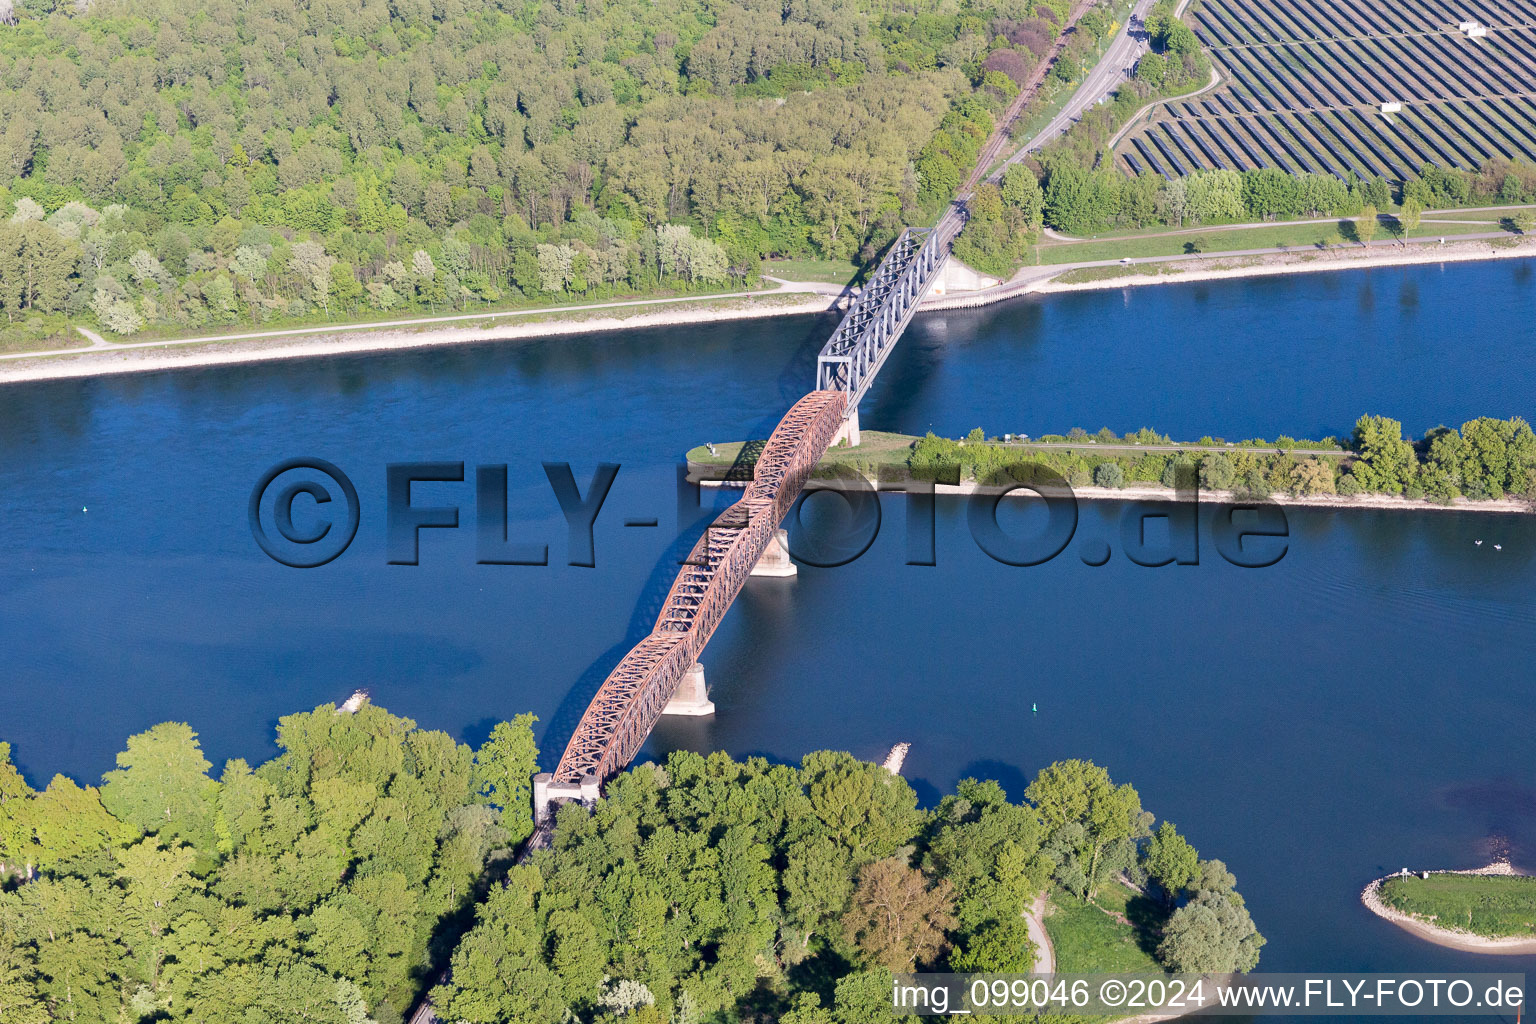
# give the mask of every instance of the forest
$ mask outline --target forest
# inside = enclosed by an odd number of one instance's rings
[[[0,347],[23,347],[87,324],[113,335],[187,333],[282,322],[305,323],[632,295],[724,291],[755,285],[763,258],[788,257],[868,266],[905,225],[928,223],[957,189],[1003,109],[1065,31],[1070,0],[928,0],[915,4],[798,0],[784,4],[559,0],[553,3],[369,0],[355,4],[145,0],[0,0]],[[1064,231],[1384,210],[1397,198],[1427,207],[1536,197],[1536,171],[1493,163],[1476,173],[1430,168],[1407,186],[1269,171],[1126,179],[1098,159],[1105,142],[1147,98],[1180,94],[1204,82],[1209,61],[1165,4],[1147,20],[1155,44],[1132,80],[1026,165],[1035,180],[983,186],[956,253],[985,272],[1001,273],[1022,263],[1041,223]],[[1116,25],[1108,5],[1082,15],[1050,77],[1067,89]]]
[[[530,782],[537,760],[529,715],[496,726],[476,750],[369,704],[350,714],[329,705],[279,720],[279,756],[255,768],[231,759],[216,776],[188,725],[168,722],[133,737],[97,787],[59,776],[34,792],[0,743],[0,1022],[22,1024],[158,1021],[394,1024],[429,987],[442,1019],[487,1024],[667,1024],[780,1019],[788,1024],[872,1024],[898,1020],[887,1007],[890,973],[920,966],[961,971],[1027,971],[1035,957],[1022,912],[1043,889],[1086,906],[1103,886],[1132,886],[1156,912],[1155,960],[1175,970],[1252,970],[1263,942],[1225,865],[1202,858],[1168,821],[1156,825],[1133,788],[1086,760],[1046,766],[1014,803],[996,782],[967,779],[929,810],[900,776],[841,752],[812,752],[798,765],[680,752],[616,776],[595,808],[561,807],[550,846],[517,863],[511,852],[532,833]]]
[[[741,287],[766,255],[868,261],[909,222],[924,222],[950,196],[1006,101],[1062,31],[1068,0],[940,0],[915,5],[824,0],[717,5],[688,0],[465,4],[458,0],[279,3],[5,0],[0,31],[0,301],[9,341],[84,321],[118,334],[360,314],[474,308],[515,301]]]
[[[553,845],[512,870],[505,886],[494,890],[452,958],[451,980],[435,992],[434,1003],[446,1018],[481,1024],[557,1024],[565,1020],[673,1022],[760,1020],[796,1024],[873,1024],[910,1020],[890,1008],[890,974],[922,968],[966,972],[1026,972],[1035,957],[1022,912],[1038,892],[1053,886],[1068,899],[1087,902],[1101,887],[1127,880],[1155,896],[1162,921],[1156,956],[1169,970],[1252,970],[1262,944],[1231,874],[1219,860],[1204,860],[1167,821],[1154,830],[1135,790],[1088,761],[1062,761],[1043,768],[1016,803],[994,782],[965,779],[931,811],[919,810],[914,790],[898,775],[845,753],[813,752],[797,766],[679,751],[662,766],[641,764],[613,781],[593,814],[570,804],[558,816]]]
[[[478,751],[370,705],[348,715],[330,705],[279,720],[280,756],[254,769],[243,760],[230,760],[215,779],[192,729],[168,722],[133,737],[97,787],[57,776],[39,793],[29,788],[0,742],[0,1019],[5,1024],[115,1024],[138,1021],[396,1023],[422,987],[422,973],[480,892],[493,861],[532,832],[530,782],[536,756],[529,715],[498,725]]]

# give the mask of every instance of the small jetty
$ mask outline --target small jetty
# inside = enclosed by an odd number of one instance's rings
[[[370,702],[370,696],[368,690],[358,689],[334,711],[334,715],[354,714]]]
[[[893,746],[882,764],[885,769],[895,775],[901,774],[905,759],[912,744],[905,742],[899,742]]]

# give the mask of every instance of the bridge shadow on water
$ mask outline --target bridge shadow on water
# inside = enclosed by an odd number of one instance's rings
[[[546,724],[541,745],[541,763],[552,770],[598,689],[630,649],[651,632],[674,582],[695,543],[722,509],[740,498],[740,489],[713,490],[690,487],[680,478],[678,512],[679,534],[666,548],[641,584],[639,596],[622,639],[607,649],[578,676]],[[742,427],[741,436],[756,442],[745,447],[735,463],[720,478],[743,485],[751,480],[751,465],[785,412],[814,387],[816,359],[825,338],[836,325],[837,317],[831,314],[810,319],[774,382],[783,406]],[[678,466],[679,476],[686,476],[686,466]],[[697,505],[690,504],[697,494]]]

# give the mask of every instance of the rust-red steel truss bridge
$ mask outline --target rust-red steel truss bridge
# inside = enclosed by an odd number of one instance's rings
[[[742,497],[706,528],[674,583],[651,632],[626,654],[593,697],[547,784],[551,797],[596,799],[596,788],[629,765],[757,564],[817,464],[859,402],[918,306],[941,273],[950,242],[963,220],[963,204],[957,203],[933,229],[907,229],[894,245],[824,347],[818,359],[817,389],[799,400],[781,420],[754,466],[753,479]],[[541,831],[549,823],[540,809]]]
[[[755,465],[754,476],[741,499],[719,514],[696,543],[670,591],[651,633],[628,652],[598,690],[571,738],[552,776],[555,784],[578,785],[589,775],[605,781],[626,767],[640,749],[684,675],[695,662],[769,544],[777,528],[841,426],[848,397],[845,391],[812,391],[795,404],[776,427]]]

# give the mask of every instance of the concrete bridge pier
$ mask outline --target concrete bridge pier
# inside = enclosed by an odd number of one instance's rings
[[[715,704],[708,699],[703,667],[700,663],[695,662],[684,675],[672,697],[661,713],[667,715],[690,717],[699,717],[713,715],[715,711]]]
[[[533,778],[533,803],[535,826],[551,823],[559,805],[578,799],[589,810],[595,806],[601,794],[601,784],[598,776],[590,773],[582,777],[580,783],[554,783],[552,773],[537,773]]]
[[[859,411],[855,408],[843,421],[831,443],[832,448],[842,444],[852,447],[861,445]]]
[[[783,578],[796,576],[798,571],[795,563],[790,559],[786,529],[776,529],[761,557],[750,573],[751,577],[760,577]]]

